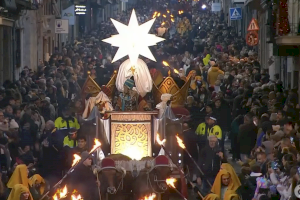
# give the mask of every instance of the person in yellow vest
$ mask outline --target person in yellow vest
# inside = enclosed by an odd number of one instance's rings
[[[76,142],[77,136],[77,129],[75,128],[71,128],[69,131],[68,135],[64,138],[63,145],[65,147],[73,148],[77,146],[77,140]]]
[[[66,107],[62,112],[62,116],[57,118],[55,121],[55,127],[59,130],[61,130],[73,128],[79,129],[80,127],[80,126],[77,119],[71,115],[71,111],[69,107]]]
[[[209,136],[214,135],[218,138],[219,141],[223,140],[222,139],[222,131],[220,127],[221,126],[216,125],[216,121],[217,121],[216,117],[212,115],[207,115],[206,118],[205,122],[202,123],[198,125],[197,130],[196,128],[196,133],[197,135],[205,137],[207,139]]]

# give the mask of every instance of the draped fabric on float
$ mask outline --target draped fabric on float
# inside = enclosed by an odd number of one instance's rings
[[[171,106],[166,106],[165,110],[160,118],[154,118],[154,135],[153,140],[154,138],[154,143],[156,143],[156,137],[158,132],[160,135],[160,139],[162,140],[167,138],[167,132],[166,128],[170,130],[171,126],[177,125],[182,123],[183,122],[183,118],[177,119],[171,108]],[[183,174],[180,174],[181,182],[181,192],[187,199],[188,195],[187,190],[187,186],[185,178]],[[161,147],[159,154],[160,155],[165,155],[165,153],[163,149]],[[174,138],[175,140],[175,136],[174,134]],[[175,164],[176,166],[176,163],[172,163]],[[168,143],[168,138],[167,141]]]
[[[152,91],[153,82],[148,67],[144,61],[140,59],[138,59],[137,64],[133,67],[129,59],[125,61],[124,61],[119,68],[119,69],[116,81],[116,86],[118,90],[118,91],[123,92],[124,90],[124,85],[125,81],[133,76],[134,77],[135,85],[136,89],[140,96],[144,97],[147,93]]]
[[[88,117],[89,118],[83,119],[88,122],[89,121],[96,120],[98,115],[99,122],[98,120],[98,131],[99,132],[94,134],[96,135],[94,136],[98,138],[100,139],[101,137],[101,143],[110,145],[110,126],[109,119],[102,119],[102,117],[97,107],[95,105],[94,107],[90,113]],[[101,149],[100,153],[103,154],[103,152]],[[100,135],[97,136],[98,133],[99,133]]]
[[[85,104],[86,106],[84,112],[83,111],[82,118],[84,119],[91,115],[90,114],[92,110],[95,106],[97,104],[101,102],[102,102],[106,105],[104,105],[105,111],[112,111],[113,109],[111,102],[108,97],[105,93],[101,91],[96,97],[90,97],[86,103]]]

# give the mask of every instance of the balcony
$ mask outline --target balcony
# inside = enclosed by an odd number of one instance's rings
[[[281,33],[279,31],[279,27],[278,23],[276,23],[276,37],[275,35],[276,44],[280,46],[300,46],[300,23],[299,19],[300,15],[300,5],[299,1],[295,0],[288,0],[288,16],[289,32]],[[277,16],[279,16],[279,12],[277,12]],[[277,22],[278,22],[279,17],[277,17]],[[276,10],[276,5],[274,7]]]
[[[38,7],[39,3],[38,5],[38,0],[15,0],[18,7],[21,7],[21,9],[28,10],[37,10],[39,6]]]
[[[300,46],[300,39],[299,24],[297,23],[298,24],[289,23],[290,28],[290,32],[286,35],[282,35],[282,36],[277,35],[277,37],[275,37],[277,46],[278,45],[285,45]]]

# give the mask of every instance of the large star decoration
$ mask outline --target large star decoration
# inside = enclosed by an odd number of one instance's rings
[[[114,57],[112,63],[122,58],[128,54],[130,60],[132,64],[136,64],[139,54],[151,60],[156,61],[149,48],[149,46],[152,46],[164,40],[164,38],[157,37],[156,35],[148,33],[150,30],[156,18],[150,20],[142,25],[139,25],[136,17],[135,10],[133,10],[130,19],[128,26],[125,25],[113,19],[111,19],[114,25],[119,33],[118,35],[113,35],[109,38],[101,40],[112,45],[119,48],[117,52]]]

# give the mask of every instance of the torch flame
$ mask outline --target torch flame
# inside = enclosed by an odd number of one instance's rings
[[[67,193],[67,186],[65,185],[63,189],[59,194],[60,199],[61,199],[65,197],[66,197]]]
[[[162,14],[160,13],[158,13],[157,16],[158,17]]]
[[[180,137],[176,136],[178,145],[182,148],[185,149],[186,147],[183,142],[183,141]]]
[[[166,18],[166,15],[163,15],[164,18]]]
[[[167,13],[170,13],[169,9],[168,11],[167,9]]]
[[[73,155],[74,159],[73,160],[72,167],[80,161],[81,157],[79,155],[75,154]]]
[[[173,19],[173,15],[169,15],[172,17]]]
[[[53,196],[53,200],[58,200],[58,198],[56,194]]]
[[[179,74],[179,71],[176,69],[174,69],[174,72],[177,74]]]
[[[155,18],[157,14],[157,11],[155,11],[152,18]]]
[[[162,62],[164,66],[169,66],[169,64],[165,61]]]
[[[164,22],[160,25],[162,26],[166,23]]]
[[[171,21],[174,22],[174,20],[175,19],[171,18]]]
[[[157,132],[156,140],[159,145],[163,145],[166,141],[166,139],[163,139],[161,142],[160,137],[160,136]]]
[[[82,199],[80,193],[79,195],[75,196],[77,195],[72,195],[71,198],[73,200],[81,200]]]
[[[101,146],[101,144],[98,139],[95,138],[94,140],[94,144],[95,143],[93,147],[89,153],[91,153]]]
[[[154,193],[149,196],[145,196],[144,200],[154,200],[154,199],[156,196],[156,194]]]
[[[177,180],[174,178],[168,178],[170,179],[166,179],[166,184],[174,188],[175,188],[175,185],[174,184]]]

